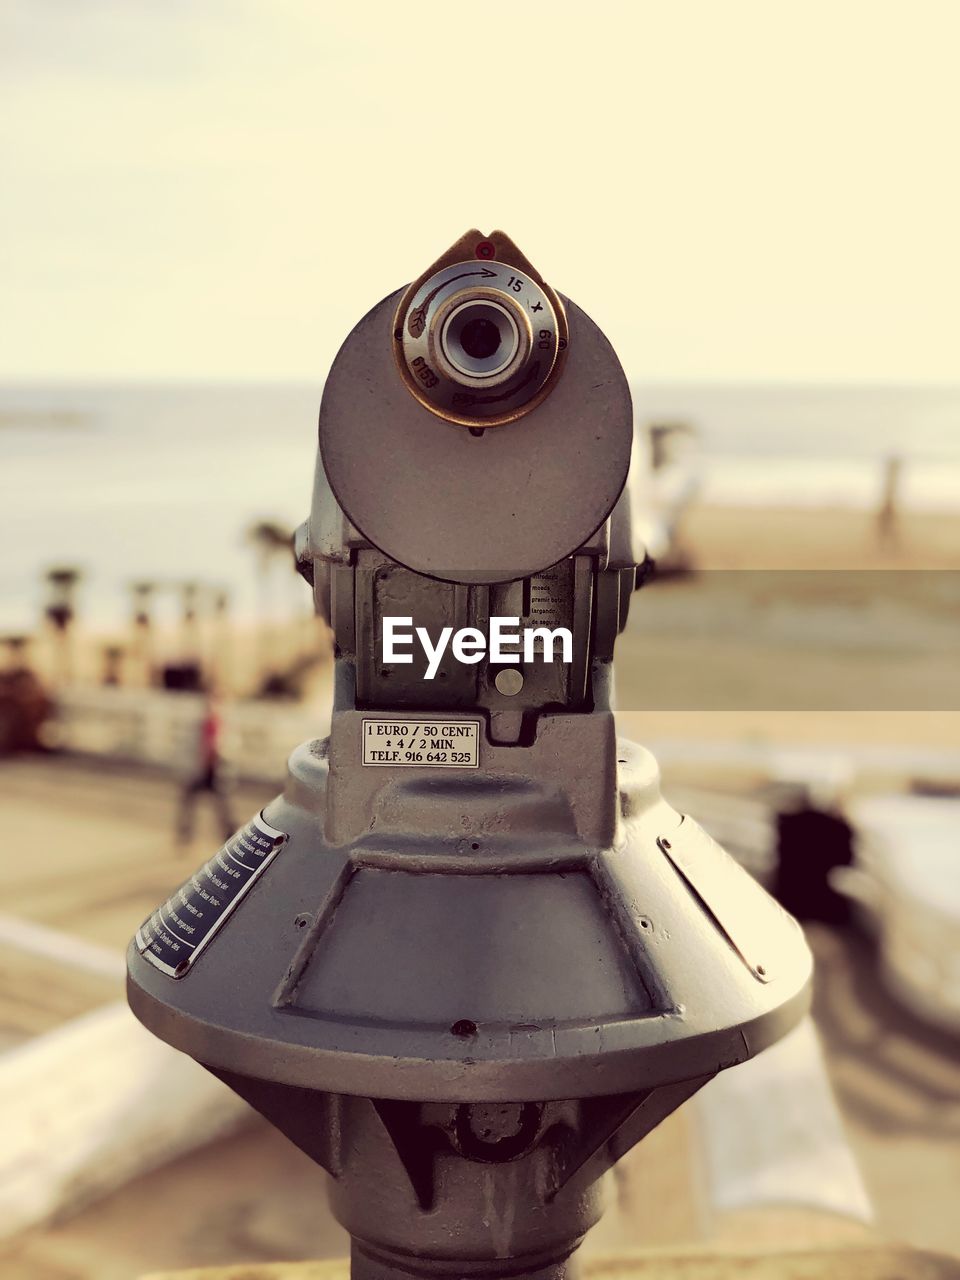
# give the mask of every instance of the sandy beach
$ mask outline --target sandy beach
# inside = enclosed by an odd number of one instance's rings
[[[834,745],[861,743],[960,747],[960,689],[956,663],[960,592],[960,517],[923,513],[905,513],[898,545],[880,546],[871,514],[855,511],[708,507],[695,504],[686,514],[680,536],[695,575],[656,583],[633,598],[629,626],[617,649],[617,703],[633,736]]]
[[[902,511],[897,541],[883,545],[878,539],[874,512],[839,508],[742,507],[694,503],[683,518],[682,537],[701,569],[782,569],[835,570],[960,569],[960,515],[944,512]]]

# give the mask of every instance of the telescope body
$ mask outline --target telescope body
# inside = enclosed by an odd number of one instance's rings
[[[312,513],[297,535],[297,561],[337,639],[331,733],[292,752],[285,790],[142,925],[128,952],[130,1005],[148,1028],[216,1073],[329,1172],[332,1207],[353,1238],[354,1276],[567,1276],[576,1247],[601,1210],[601,1174],[718,1071],[750,1058],[794,1026],[809,1006],[810,956],[796,923],[695,823],[661,798],[657,765],[646,749],[618,739],[611,705],[613,651],[646,558],[632,536],[630,466],[634,424],[627,380],[607,339],[575,303],[553,292],[505,235],[469,232],[420,278],[374,307],[345,341],[324,387]],[[528,651],[496,656],[478,644],[498,618],[532,639]],[[385,634],[415,635],[424,646],[384,644]],[[563,631],[571,643],[545,658],[551,635]]]

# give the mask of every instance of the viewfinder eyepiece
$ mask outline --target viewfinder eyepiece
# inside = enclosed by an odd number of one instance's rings
[[[480,242],[485,255],[465,258],[466,251],[480,255],[475,233],[469,233],[404,293],[393,326],[397,364],[410,392],[438,417],[459,424],[493,426],[512,421],[529,411],[547,395],[561,372],[567,341],[566,318],[560,300],[507,238],[498,233]]]

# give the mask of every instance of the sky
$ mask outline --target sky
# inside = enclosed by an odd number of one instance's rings
[[[380,298],[415,276],[467,228],[506,230],[553,285],[576,300],[605,328],[632,377],[661,380],[943,382],[959,379],[960,183],[958,172],[960,5],[953,0],[634,0],[374,3],[295,0],[0,0],[0,380],[322,378],[346,332]]]

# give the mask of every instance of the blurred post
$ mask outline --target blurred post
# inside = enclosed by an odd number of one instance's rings
[[[259,612],[257,627],[257,669],[256,684],[258,692],[271,688],[276,674],[273,649],[273,639],[274,631],[271,604],[270,580],[272,566],[279,553],[289,558],[292,554],[293,533],[273,520],[262,520],[253,524],[248,531],[248,539],[257,553]]]
[[[122,645],[114,644],[105,644],[102,650],[103,663],[102,676],[103,685],[109,687],[117,687],[123,683],[122,676],[123,661],[126,651]]]
[[[211,596],[212,632],[212,655],[210,661],[211,681],[220,690],[236,693],[236,674],[234,669],[233,638],[230,616],[230,593],[224,588],[214,588]]]
[[[181,584],[180,590],[182,611],[181,616],[181,638],[182,660],[184,664],[200,663],[200,649],[198,629],[198,616],[199,584],[193,581],[188,581]]]
[[[143,683],[150,687],[154,682],[153,657],[153,634],[151,608],[157,583],[150,581],[138,581],[130,585],[133,603],[131,655],[141,669]]]
[[[56,645],[54,684],[58,687],[65,687],[72,683],[76,673],[73,649],[73,624],[75,617],[75,601],[76,589],[82,575],[78,568],[64,566],[51,568],[46,574],[46,580],[51,590],[51,597],[44,613],[54,629]]]

